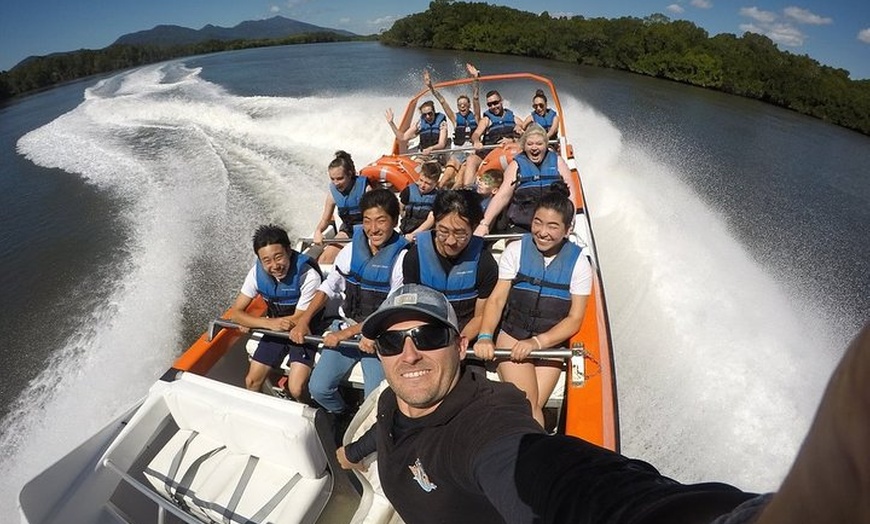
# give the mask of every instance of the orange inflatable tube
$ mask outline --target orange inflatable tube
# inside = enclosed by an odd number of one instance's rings
[[[491,150],[484,159],[478,168],[477,173],[479,179],[487,170],[494,169],[504,172],[516,154],[520,153],[520,146],[516,143],[506,143]]]
[[[420,164],[408,157],[396,155],[385,155],[376,161],[366,166],[360,170],[360,174],[366,177],[370,182],[379,184],[388,183],[392,185],[393,189],[400,191],[417,180],[420,170]]]

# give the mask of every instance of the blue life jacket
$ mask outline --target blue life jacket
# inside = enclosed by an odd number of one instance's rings
[[[477,286],[478,265],[484,245],[483,237],[472,236],[468,244],[455,260],[451,261],[454,265],[446,272],[433,241],[432,231],[424,231],[417,235],[416,240],[419,267],[420,283],[443,293],[453,306],[458,318],[460,331],[473,317],[476,303],[479,293]]]
[[[501,116],[496,116],[489,110],[485,111],[483,116],[487,117],[491,123],[484,133],[482,141],[484,145],[490,145],[497,144],[503,138],[516,138],[516,134],[514,128],[516,124],[513,112],[505,108]]]
[[[457,111],[455,114],[456,122],[454,130],[454,135],[453,142],[455,146],[461,146],[470,141],[472,134],[478,125],[473,111],[469,111],[468,115],[463,115]]]
[[[380,248],[376,254],[372,255],[367,238],[362,226],[355,226],[353,231],[352,254],[350,266],[348,273],[340,272],[345,279],[345,297],[343,308],[346,317],[355,321],[361,322],[377,309],[388,295],[390,289],[393,266],[398,255],[408,244],[404,236],[394,232],[390,239]]]
[[[352,186],[346,194],[340,192],[334,184],[330,184],[330,190],[337,208],[338,215],[342,222],[341,230],[350,234],[354,225],[362,224],[362,214],[359,206],[360,201],[366,190],[367,186],[367,178],[363,176],[356,176]]]
[[[272,317],[290,316],[294,313],[301,295],[301,281],[300,277],[306,265],[310,266],[322,276],[321,270],[312,258],[306,255],[299,253],[294,250],[288,250],[291,257],[287,274],[281,280],[277,280],[266,271],[259,259],[256,261],[255,268],[256,283],[258,292],[267,303],[267,316]]]
[[[421,118],[419,122],[419,150],[433,146],[438,143],[440,135],[440,127],[447,117],[442,113],[436,113],[431,124],[427,122],[425,118]]]
[[[548,266],[544,266],[544,258],[535,245],[531,235],[526,233],[521,240],[521,256],[517,275],[512,282],[512,286],[507,299],[501,329],[519,341],[549,330],[569,314],[571,304],[570,283],[574,268],[581,254],[581,248],[566,239],[559,252]]]
[[[524,152],[517,154],[514,158],[518,165],[514,192],[509,206],[507,215],[512,224],[529,231],[534,214],[535,207],[540,198],[551,184],[562,179],[558,169],[558,154],[548,149],[540,165],[536,165],[528,158]]]
[[[543,127],[545,131],[549,131],[553,124],[557,114],[552,108],[548,108],[544,115],[540,115],[536,112],[533,111],[531,114],[533,121]]]
[[[404,234],[410,233],[419,227],[427,218],[429,213],[432,209],[438,192],[437,188],[424,195],[420,191],[419,186],[415,183],[408,185],[408,203],[405,205],[401,222],[400,231]]]

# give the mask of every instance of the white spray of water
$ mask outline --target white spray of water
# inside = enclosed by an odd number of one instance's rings
[[[14,519],[17,492],[26,481],[75,446],[140,397],[183,348],[181,317],[191,279],[197,278],[196,258],[218,256],[237,269],[238,286],[251,259],[249,241],[253,225],[262,217],[286,225],[294,235],[310,235],[319,216],[327,187],[326,166],[336,149],[345,149],[362,162],[377,158],[390,142],[391,133],[383,121],[382,109],[402,100],[359,95],[333,100],[233,96],[198,77],[199,71],[165,64],[118,75],[88,90],[81,106],[21,138],[17,149],[35,163],[75,173],[128,204],[123,220],[132,240],[112,280],[103,284],[111,290],[103,306],[83,313],[79,330],[48,360],[44,371],[23,391],[2,424],[0,468],[5,472],[0,482],[0,520]],[[341,126],[325,127],[322,122],[340,122]]]
[[[83,177],[131,203],[125,217],[134,239],[105,306],[83,314],[81,332],[74,334],[19,399],[13,413],[3,421],[2,450],[13,450],[0,459],[0,515],[14,516],[15,496],[24,482],[76,445],[141,395],[181,349],[180,314],[191,273],[191,255],[208,256],[221,243],[242,277],[247,262],[250,227],[261,215],[288,226],[295,235],[309,235],[319,215],[327,185],[324,166],[337,148],[350,151],[359,164],[377,158],[391,142],[390,132],[383,120],[384,107],[404,108],[405,100],[363,93],[327,99],[305,98],[235,97],[182,67],[156,66],[117,76],[90,90],[81,106],[21,139],[18,150],[40,165],[60,168]],[[799,319],[775,283],[755,265],[714,215],[677,181],[672,168],[651,162],[637,145],[623,144],[618,131],[596,111],[569,97],[563,101],[582,170],[589,175],[587,190],[596,227],[615,340],[624,452],[653,461],[668,474],[687,480],[716,478],[754,489],[775,489],[807,425],[825,374],[802,354]],[[815,379],[807,383],[807,371],[815,366]]]
[[[808,426],[834,361],[832,354],[809,349],[828,346],[831,337],[807,328],[803,301],[811,298],[788,296],[781,285],[751,258],[728,229],[725,222],[680,181],[679,166],[662,165],[651,159],[638,144],[625,143],[609,121],[593,110],[578,103],[570,103],[565,110],[575,117],[569,126],[587,184],[613,331],[624,453],[650,461],[668,475],[686,482],[716,480],[730,482],[746,489],[764,491],[775,490],[786,473]]]

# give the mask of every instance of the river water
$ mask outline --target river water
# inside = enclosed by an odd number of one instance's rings
[[[849,339],[870,315],[870,138],[770,106],[678,84],[611,71],[493,55],[385,48],[375,43],[342,43],[268,48],[189,58],[62,86],[0,108],[0,291],[6,316],[0,335],[0,359],[6,374],[0,386],[0,521],[15,519],[15,495],[23,483],[141,396],[172,360],[232,301],[252,259],[248,240],[257,223],[283,223],[295,237],[311,235],[327,188],[326,166],[336,148],[350,151],[359,167],[381,155],[392,139],[382,115],[388,106],[400,113],[410,95],[421,89],[421,67],[432,67],[436,79],[461,75],[469,59],[485,73],[528,71],[551,77],[559,88],[568,128],[583,173],[604,276],[615,347],[623,452],[650,461],[680,481],[724,480],[752,490],[776,490],[802,439],[828,376]],[[505,92],[506,105],[523,115],[529,110],[530,92]]]

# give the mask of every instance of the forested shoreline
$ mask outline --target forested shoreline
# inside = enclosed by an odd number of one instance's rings
[[[366,39],[374,37],[349,37],[330,32],[317,32],[294,35],[278,39],[238,40],[227,41],[211,40],[195,44],[166,46],[154,45],[114,45],[98,50],[81,50],[33,58],[21,63],[9,71],[0,72],[0,101],[81,78],[182,57],[226,51],[262,47],[299,44],[335,42]]]
[[[386,45],[495,53],[532,57],[621,70],[684,83],[760,100],[870,135],[870,80],[851,80],[847,71],[823,65],[807,56],[780,51],[769,38],[751,32],[739,37],[732,34],[721,34],[710,37],[706,31],[687,21],[673,21],[659,13],[645,18],[625,17],[616,19],[573,17],[554,18],[545,12],[539,15],[506,7],[446,0],[433,0],[427,11],[400,19],[379,38]]]
[[[0,101],[76,79],[181,57],[232,50],[281,45],[375,39],[386,45],[494,53],[539,58],[626,71],[684,83],[763,101],[870,135],[870,80],[851,80],[846,70],[825,66],[807,56],[780,51],[768,37],[752,33],[742,35],[722,34],[712,36],[692,23],[655,14],[645,18],[625,17],[616,19],[573,17],[551,17],[547,12],[536,14],[502,6],[449,0],[433,0],[426,11],[403,18],[378,37],[349,37],[330,32],[309,33],[277,39],[220,41],[212,40],[196,44],[169,46],[147,45],[114,45],[98,50],[82,50],[32,58],[7,71],[0,72]]]

